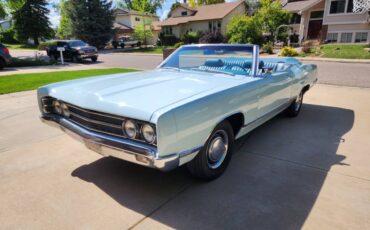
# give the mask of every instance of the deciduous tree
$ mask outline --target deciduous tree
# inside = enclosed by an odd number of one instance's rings
[[[282,5],[281,5],[280,1],[265,0],[261,0],[260,3],[261,5],[254,16],[259,23],[262,27],[263,30],[270,33],[271,39],[272,41],[274,38],[276,30],[280,25],[284,24],[288,24],[290,19],[291,15],[292,14],[287,11],[282,9]]]
[[[262,44],[263,40],[262,30],[261,25],[257,19],[256,21],[256,18],[250,16],[242,15],[237,15],[232,18],[227,26],[227,35],[229,38],[229,43],[244,44]]]
[[[68,13],[71,9],[71,2],[68,0],[61,0],[60,4],[59,4],[58,8],[60,15],[60,20],[58,28],[57,35],[60,38],[65,39],[69,39],[73,37],[72,29],[72,25],[70,17]]]

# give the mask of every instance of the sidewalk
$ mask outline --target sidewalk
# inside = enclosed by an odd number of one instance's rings
[[[52,72],[61,71],[71,71],[80,70],[101,69],[110,68],[112,67],[101,66],[103,65],[85,64],[81,64],[69,63],[66,65],[52,65],[48,66],[28,67],[7,68],[4,68],[6,69],[0,71],[0,76],[11,75],[17,74],[34,73]]]

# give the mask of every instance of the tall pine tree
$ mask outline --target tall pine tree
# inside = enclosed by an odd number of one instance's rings
[[[90,44],[99,48],[104,48],[105,44],[112,38],[113,34],[113,28],[114,16],[112,8],[112,2],[107,0],[70,0],[69,16],[72,23],[72,33],[73,37],[80,39]]]
[[[39,45],[39,38],[49,38],[52,34],[53,30],[50,26],[50,22],[48,16],[50,11],[47,7],[47,0],[26,0],[23,5],[12,13],[14,22],[14,28],[16,32],[16,36],[18,40],[22,41],[26,41],[29,39],[33,39],[35,45]]]

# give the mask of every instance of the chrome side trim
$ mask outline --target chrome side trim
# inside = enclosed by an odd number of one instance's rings
[[[242,128],[252,125],[255,123],[257,123],[262,120],[263,120],[268,117],[273,115],[274,114],[276,115],[281,112],[288,107],[294,100],[289,100],[288,102],[281,105],[269,112],[268,112],[255,120],[248,123],[242,126]]]

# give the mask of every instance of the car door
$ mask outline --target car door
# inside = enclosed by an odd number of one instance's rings
[[[278,112],[281,108],[289,103],[291,98],[291,89],[292,75],[288,70],[283,72],[274,73],[263,76],[260,93],[259,98],[259,102],[258,106],[259,110],[259,115],[264,116],[270,113]]]

